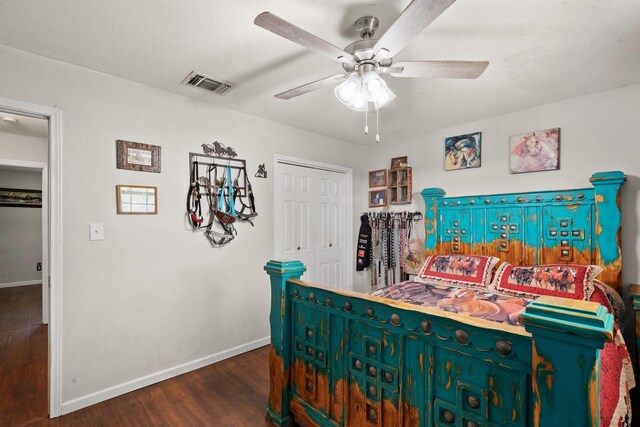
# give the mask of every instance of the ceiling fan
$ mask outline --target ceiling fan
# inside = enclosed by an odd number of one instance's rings
[[[275,95],[276,98],[289,99],[343,81],[334,91],[338,99],[350,108],[359,111],[368,111],[368,102],[373,102],[376,109],[380,108],[395,97],[379,74],[389,74],[394,77],[414,77],[474,79],[481,75],[490,63],[486,61],[405,61],[394,63],[393,57],[427,26],[445,11],[456,0],[413,0],[386,32],[378,39],[373,38],[378,27],[378,19],[373,16],[366,16],[357,20],[355,26],[362,39],[352,43],[343,49],[339,48],[269,12],[263,12],[255,18],[254,23],[274,33],[341,63],[345,73],[338,74],[315,81]]]

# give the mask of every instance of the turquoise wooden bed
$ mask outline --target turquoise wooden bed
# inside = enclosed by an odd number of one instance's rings
[[[359,293],[332,289],[299,280],[306,268],[298,261],[271,261],[264,267],[270,276],[272,305],[271,312],[270,393],[267,414],[276,425],[359,426],[590,426],[599,424],[599,351],[612,337],[614,319],[601,304],[542,295],[519,316],[524,328],[459,315]],[[557,262],[595,264],[604,269],[598,278],[620,291],[621,268],[619,191],[625,179],[621,172],[604,172],[591,176],[592,187],[574,190],[445,198],[443,189],[426,189],[422,192],[425,202],[426,249],[430,254],[491,254],[513,264],[528,265]]]

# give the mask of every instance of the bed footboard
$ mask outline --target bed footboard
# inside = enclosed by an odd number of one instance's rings
[[[299,281],[305,268],[299,261],[271,261],[264,267],[271,279],[271,313],[270,392],[267,414],[276,425],[289,425],[294,421],[303,426],[502,426],[590,426],[599,424],[598,374],[599,350],[612,337],[613,319],[599,304],[550,297],[542,298],[528,306],[521,319],[526,329],[434,310],[357,293],[330,289]]]

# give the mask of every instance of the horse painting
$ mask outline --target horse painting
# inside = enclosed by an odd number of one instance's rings
[[[481,143],[481,132],[451,137],[445,139],[445,170],[455,170],[459,169],[480,167],[481,161],[480,149]]]
[[[519,135],[512,136],[510,139],[510,169],[511,173],[518,173],[542,171],[555,170],[559,169],[559,128],[554,128],[541,131],[537,131]]]

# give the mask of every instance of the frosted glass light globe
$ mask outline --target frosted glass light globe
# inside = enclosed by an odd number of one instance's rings
[[[380,78],[371,78],[367,83],[367,89],[374,94],[380,90],[381,86],[379,79]]]
[[[358,109],[360,109],[364,107],[366,101],[362,93],[356,93],[353,97],[351,102],[354,107]]]
[[[387,91],[385,90],[380,90],[380,91],[376,93],[375,100],[376,103],[380,105],[384,105],[389,99],[389,95]]]
[[[355,75],[353,75],[345,81],[336,87],[334,91],[335,96],[345,105],[349,104],[353,95],[360,85],[361,84],[360,79]]]

